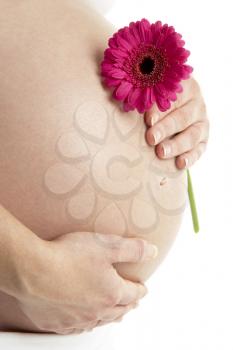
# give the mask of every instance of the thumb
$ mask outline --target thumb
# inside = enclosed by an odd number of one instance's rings
[[[157,256],[158,252],[158,249],[156,245],[151,244],[146,241],[142,239],[134,238],[120,238],[122,239],[118,240],[118,244],[113,247],[109,249],[109,257],[112,263],[121,262],[139,262],[148,260],[153,259]]]

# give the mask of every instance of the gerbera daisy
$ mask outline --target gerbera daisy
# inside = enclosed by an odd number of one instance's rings
[[[176,93],[182,92],[181,80],[188,79],[193,68],[185,64],[190,52],[183,47],[185,43],[182,39],[182,35],[178,34],[173,27],[166,24],[162,25],[161,20],[152,24],[146,19],[142,19],[141,21],[131,22],[128,27],[122,28],[110,38],[108,42],[109,46],[104,53],[104,58],[101,64],[101,74],[107,87],[114,87],[113,96],[114,98],[123,102],[123,109],[127,112],[136,108],[140,114],[151,108],[154,103],[157,103],[158,107],[161,111],[165,111],[169,109],[172,101],[177,99]]]

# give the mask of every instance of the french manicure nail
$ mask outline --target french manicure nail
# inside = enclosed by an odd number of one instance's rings
[[[158,130],[157,130],[154,135],[155,143],[155,144],[159,143],[160,140],[162,136],[160,131]]]
[[[169,145],[162,145],[163,150],[163,154],[165,158],[166,157],[170,155],[171,153],[171,146]]]
[[[158,253],[158,249],[156,245],[150,244],[148,244],[145,248],[144,255],[145,253],[145,258],[148,259],[152,259],[156,257],[157,257]]]
[[[151,126],[152,126],[157,122],[157,118],[154,114],[154,116],[152,116],[151,121]]]

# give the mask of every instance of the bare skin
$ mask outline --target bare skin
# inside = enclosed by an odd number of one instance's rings
[[[0,193],[2,205],[24,225],[44,242],[43,247],[55,247],[42,250],[42,271],[47,271],[48,267],[56,288],[60,288],[60,281],[68,276],[67,269],[73,277],[74,268],[69,265],[74,259],[73,252],[67,253],[74,243],[74,232],[84,251],[91,247],[90,236],[96,238],[95,231],[105,235],[106,239],[94,239],[93,245],[102,252],[112,251],[111,240],[107,237],[112,235],[125,238],[141,238],[158,246],[158,257],[149,261],[131,262],[116,261],[112,264],[120,276],[132,282],[143,284],[161,263],[172,245],[180,226],[186,201],[187,184],[185,172],[178,170],[174,159],[160,160],[145,139],[147,129],[142,116],[135,112],[125,114],[111,99],[108,92],[102,87],[98,69],[108,40],[115,29],[99,15],[72,1],[33,0],[14,3],[2,1],[0,15],[0,36],[1,70],[0,89],[1,93],[0,116]],[[46,327],[38,323],[32,309],[16,301],[14,297],[3,291],[0,295],[0,328],[33,331],[40,331]],[[49,277],[34,284],[37,290],[50,293]],[[67,261],[65,271],[59,269],[56,276],[54,270],[65,253]],[[64,328],[72,328],[72,319],[68,327],[61,324],[52,326],[60,331]],[[95,275],[108,279],[96,266]],[[90,266],[86,258],[82,271]],[[52,256],[55,264],[48,264]],[[89,281],[94,277],[87,274]],[[78,324],[73,324],[74,328],[78,329]],[[117,316],[113,313],[109,319]]]
[[[155,146],[156,153],[159,158],[164,159],[175,158],[176,165],[178,169],[190,168],[201,156],[206,150],[209,137],[209,120],[208,120],[206,107],[199,84],[192,76],[191,78],[182,82],[183,89],[183,93],[178,95],[178,99],[174,102],[169,110],[165,112],[161,112],[155,104],[144,116],[146,124],[148,125],[148,129],[146,135],[147,142],[152,146]]]
[[[125,280],[119,276],[113,267],[113,263],[120,262],[129,262],[133,263],[156,258],[157,248],[140,239],[127,238],[111,235],[105,235],[85,232],[66,234],[50,242],[40,239],[11,215],[2,207],[0,207],[0,235],[1,239],[0,250],[0,290],[10,295],[16,299],[21,310],[41,332],[55,332],[59,334],[79,333],[113,321],[124,315],[130,310],[135,307],[139,299],[147,293],[146,287],[142,284]],[[97,243],[102,239],[108,240],[106,246]]]

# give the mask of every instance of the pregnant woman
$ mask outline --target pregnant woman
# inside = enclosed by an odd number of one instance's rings
[[[2,207],[0,213],[0,280],[0,329],[68,334],[73,329],[80,331],[118,319],[131,309],[146,292],[145,282],[165,257],[179,229],[187,198],[187,185],[184,159],[189,159],[190,165],[198,150],[200,155],[207,141],[208,125],[200,92],[194,80],[184,83],[185,91],[179,103],[185,106],[180,109],[185,125],[177,121],[178,130],[173,127],[180,110],[173,110],[170,118],[163,113],[158,114],[155,107],[143,117],[136,112],[124,113],[111,98],[100,82],[99,67],[108,39],[115,30],[103,17],[80,1],[1,1],[0,22],[0,199]],[[156,141],[152,136],[159,132],[164,143],[159,144],[155,154]],[[170,153],[162,152],[166,141]],[[187,131],[179,134],[173,141],[172,136],[183,130]],[[156,120],[156,124],[152,126],[152,119]]]

